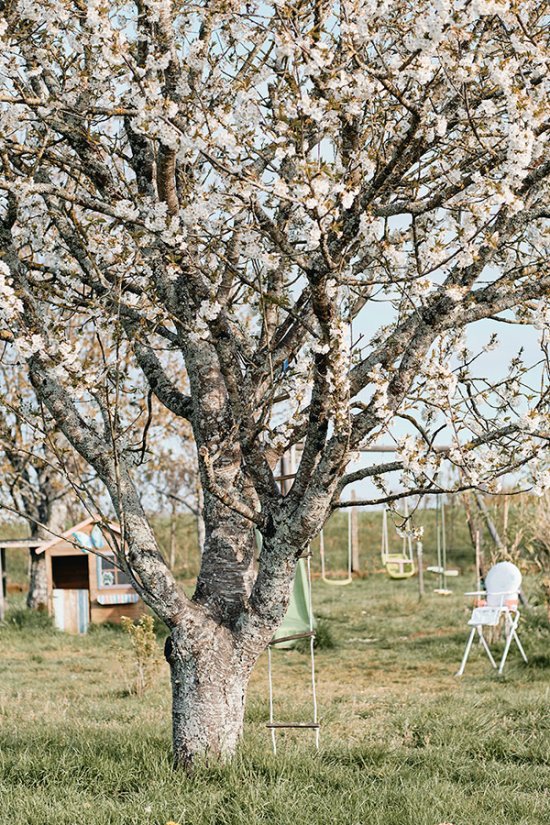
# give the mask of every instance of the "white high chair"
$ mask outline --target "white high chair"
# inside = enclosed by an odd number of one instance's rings
[[[517,634],[520,615],[518,608],[519,593],[521,585],[522,577],[518,568],[510,562],[500,562],[493,566],[489,571],[485,579],[485,591],[477,591],[465,594],[483,599],[483,603],[474,607],[468,624],[471,628],[464,654],[457,676],[462,676],[469,656],[476,633],[492,665],[496,670],[497,666],[486,639],[483,634],[483,627],[497,627],[504,616],[505,645],[502,657],[498,668],[498,673],[502,674],[512,641],[514,640],[525,663],[528,661],[525,653]]]

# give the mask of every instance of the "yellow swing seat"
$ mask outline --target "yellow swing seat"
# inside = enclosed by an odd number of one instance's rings
[[[414,561],[411,559],[399,554],[386,554],[385,556],[384,563],[386,571],[390,578],[395,579],[406,579],[415,575],[416,570]]]

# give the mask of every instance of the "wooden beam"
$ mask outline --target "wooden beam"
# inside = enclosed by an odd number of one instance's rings
[[[272,639],[268,645],[272,646],[283,643],[289,641],[315,637],[315,631],[306,631],[308,632],[303,632],[286,636],[279,638]]]
[[[269,723],[265,726],[270,729],[320,729],[320,723]]]
[[[7,549],[34,549],[40,546],[45,542],[34,539],[7,539],[5,540],[0,540],[0,548]]]

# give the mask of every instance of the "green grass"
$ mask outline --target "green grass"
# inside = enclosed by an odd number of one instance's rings
[[[72,637],[20,621],[6,623],[0,630],[0,825],[163,825],[171,820],[182,825],[318,825],[540,825],[550,821],[550,716],[548,710],[550,687],[549,627],[539,607],[523,622],[522,635],[531,663],[526,668],[512,649],[505,679],[495,675],[478,649],[474,650],[463,680],[454,679],[466,638],[466,610],[461,593],[473,585],[470,574],[453,581],[454,595],[443,599],[429,591],[419,606],[415,580],[393,583],[378,574],[339,589],[315,581],[315,610],[336,645],[333,649],[321,648],[316,655],[322,732],[320,753],[314,751],[310,732],[279,736],[279,755],[271,755],[267,721],[266,657],[262,658],[251,680],[244,745],[232,766],[200,768],[191,780],[170,768],[170,704],[167,665],[159,663],[156,683],[142,699],[129,693],[129,644],[118,628],[97,628],[86,637]],[[309,659],[303,651],[279,651],[274,655],[277,718],[306,720],[311,713],[308,695]],[[537,597],[526,585],[533,603]]]

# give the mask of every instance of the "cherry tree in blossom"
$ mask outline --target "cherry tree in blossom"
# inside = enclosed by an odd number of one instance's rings
[[[393,501],[410,492],[439,492],[447,464],[460,469],[460,485],[497,492],[503,475],[527,465],[537,490],[550,482],[540,453],[548,438],[547,370],[548,302],[549,56],[547,18],[536,0],[330,0],[225,2],[8,0],[0,4],[0,281],[3,340],[24,359],[36,394],[66,438],[102,479],[122,525],[127,548],[119,559],[143,597],[171,631],[165,651],[171,668],[175,762],[190,767],[197,756],[230,757],[241,737],[247,684],[251,671],[284,614],[296,561],[340,501],[348,484],[371,477],[379,493],[371,501]],[[119,403],[134,394],[139,407],[140,380],[173,415],[191,422],[204,498],[205,546],[194,597],[185,596],[162,557],[143,507],[138,473],[145,424]],[[537,329],[541,358],[533,366],[520,354],[497,375],[486,375],[471,348],[471,329],[487,329],[484,347],[499,345],[493,330]],[[347,469],[356,451],[383,438],[396,440],[397,456],[373,467]],[[295,480],[284,497],[276,484],[276,461],[293,445],[302,445]],[[91,331],[102,342],[101,355],[81,369],[77,332]],[[256,527],[264,539],[255,567]],[[386,480],[400,472],[397,489]]]

